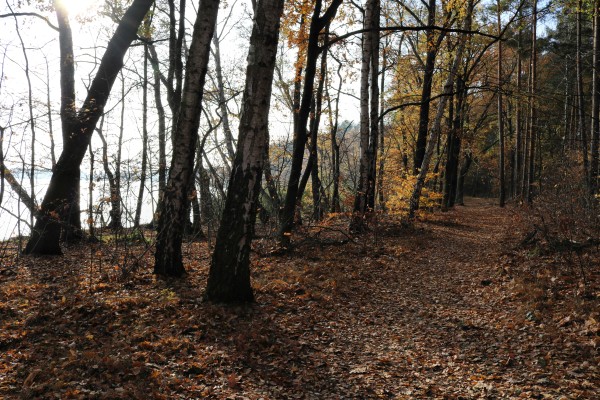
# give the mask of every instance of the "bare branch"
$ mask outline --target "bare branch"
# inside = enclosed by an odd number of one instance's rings
[[[59,31],[59,28],[50,22],[50,20],[46,17],[40,14],[32,12],[14,12],[12,13],[4,14],[0,14],[0,18],[8,18],[17,17],[28,16],[35,17],[41,19],[45,21],[49,27],[56,31]]]

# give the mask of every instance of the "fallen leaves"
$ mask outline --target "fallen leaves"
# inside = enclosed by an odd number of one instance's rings
[[[64,259],[23,259],[0,274],[0,397],[99,399],[138,398],[290,399],[369,398],[593,398],[600,388],[598,301],[598,271],[587,274],[587,297],[577,295],[578,283],[558,260],[530,255],[528,249],[513,250],[520,238],[506,228],[511,225],[510,214],[473,199],[470,207],[432,216],[415,228],[403,229],[383,224],[377,238],[370,234],[340,246],[305,240],[294,253],[256,257],[252,269],[258,303],[249,306],[227,307],[201,303],[210,253],[204,242],[187,245],[187,257],[195,267],[185,280],[169,282],[153,279],[149,255],[139,261],[146,264],[123,280],[112,266],[117,255],[100,246],[91,256],[88,247],[68,249]],[[340,238],[323,236],[324,243],[338,243]],[[92,261],[94,268],[80,265]],[[539,269],[540,263],[553,268]],[[267,240],[258,245],[272,246]]]

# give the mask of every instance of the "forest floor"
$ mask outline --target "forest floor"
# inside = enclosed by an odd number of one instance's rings
[[[446,213],[436,212],[408,229],[388,219],[371,232],[349,242],[333,227],[307,230],[291,254],[271,253],[269,240],[256,241],[252,270],[257,303],[249,306],[225,306],[202,303],[210,252],[205,242],[185,244],[188,278],[177,281],[158,280],[151,274],[152,250],[126,248],[140,257],[126,278],[123,249],[115,244],[84,245],[67,249],[64,257],[37,258],[2,255],[0,269],[0,398],[163,399],[368,399],[375,398],[408,399],[426,398],[455,399],[503,398],[600,399],[600,271],[597,247],[583,250],[549,250],[539,238],[524,243],[529,227],[517,208],[500,209],[487,200],[467,199],[467,205]]]

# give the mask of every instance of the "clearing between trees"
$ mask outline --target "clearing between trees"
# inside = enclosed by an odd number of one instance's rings
[[[0,398],[162,399],[189,398],[239,399],[438,398],[456,399],[487,398],[597,398],[600,392],[599,253],[554,249],[530,235],[518,209],[501,209],[486,200],[470,198],[464,206],[446,213],[439,212],[409,228],[387,221],[356,240],[344,243],[333,228],[318,236],[316,227],[306,231],[290,254],[272,253],[268,239],[256,241],[252,257],[252,273],[257,302],[250,306],[221,306],[202,302],[210,255],[206,242],[184,244],[188,276],[183,280],[157,280],[152,274],[152,252],[137,247],[138,262],[124,274],[124,247],[109,243],[67,248],[64,257],[17,258],[5,253],[0,270]]]

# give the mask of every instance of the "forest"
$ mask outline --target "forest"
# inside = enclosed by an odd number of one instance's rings
[[[505,398],[592,399],[600,397],[600,0],[4,0],[0,10],[0,399],[379,399],[490,399]]]

